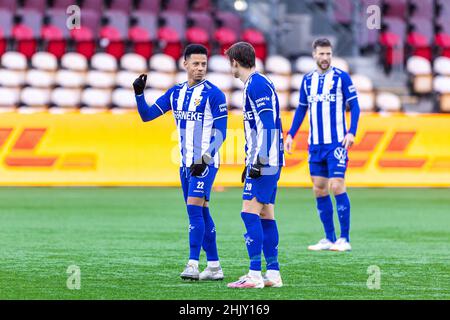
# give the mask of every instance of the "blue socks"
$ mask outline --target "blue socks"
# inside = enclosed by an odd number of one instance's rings
[[[203,216],[203,206],[187,205],[187,209],[189,218],[189,235],[190,251],[190,255],[189,260],[199,260],[200,253],[203,240],[205,232],[205,224]]]
[[[216,233],[215,226],[214,222],[212,218],[208,207],[203,207],[203,217],[205,229],[202,246],[206,253],[207,261],[219,261],[216,241]]]
[[[241,216],[246,228],[247,232],[244,236],[246,245],[250,260],[250,270],[261,271],[261,254],[263,243],[263,231],[260,217],[256,214],[241,212]]]
[[[347,193],[343,193],[335,196],[336,202],[337,212],[341,228],[341,237],[346,239],[349,243],[350,215],[350,201],[348,196]]]
[[[319,215],[324,227],[326,238],[332,242],[335,242],[336,240],[334,225],[333,218],[333,206],[330,195],[326,195],[328,196],[320,197],[316,198],[317,208]]]
[[[267,270],[279,270],[278,255],[278,250],[279,236],[276,222],[275,220],[261,219],[261,223],[263,231],[263,250],[267,266]]]

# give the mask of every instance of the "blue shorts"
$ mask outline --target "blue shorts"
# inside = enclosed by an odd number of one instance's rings
[[[215,177],[217,173],[218,169],[212,166],[208,166],[202,176],[195,177],[190,175],[190,169],[186,167],[180,167],[180,177],[183,194],[186,203],[188,197],[194,197],[205,198],[206,201],[209,201],[212,187]]]
[[[309,167],[311,176],[319,176],[329,178],[344,178],[347,167],[348,161],[348,157],[347,150],[340,144],[325,144],[323,145],[310,145],[309,150]]]
[[[251,200],[256,196],[257,201],[263,204],[275,204],[275,200],[277,191],[277,183],[280,177],[282,167],[271,167],[271,174],[264,175],[264,173],[261,177],[254,179],[250,178],[247,173],[244,185],[243,195],[242,200]]]

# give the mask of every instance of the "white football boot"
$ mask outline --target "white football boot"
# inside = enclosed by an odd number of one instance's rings
[[[220,266],[216,267],[211,267],[207,266],[199,275],[199,280],[211,280],[216,281],[225,279],[224,278],[224,276],[222,268]]]
[[[199,270],[197,265],[191,264],[188,263],[185,268],[183,272],[180,275],[181,278],[185,280],[199,280]]]
[[[227,287],[230,288],[264,288],[264,281],[262,276],[258,277],[252,276],[249,274],[243,275],[245,276],[240,277],[238,281],[230,283],[228,283]]]
[[[344,238],[340,238],[331,246],[330,250],[333,251],[338,251],[342,252],[347,251],[351,251],[352,249],[350,243]]]
[[[272,270],[268,270],[263,277],[265,287],[272,287],[276,288],[284,286],[283,285],[280,273],[279,271]]]
[[[323,239],[321,239],[317,244],[308,246],[308,250],[316,251],[327,250],[331,250],[329,249],[333,246],[333,242],[325,238]]]

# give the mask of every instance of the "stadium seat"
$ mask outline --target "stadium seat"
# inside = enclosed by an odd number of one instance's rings
[[[289,76],[285,76],[280,74],[269,73],[265,75],[273,82],[273,83],[278,93],[281,92],[290,90],[290,78]]]
[[[189,4],[189,0],[167,0],[162,3],[165,6],[164,9],[170,11],[178,12],[181,14],[185,14],[188,12]]]
[[[308,56],[302,56],[298,58],[297,58],[295,62],[295,70],[303,74],[309,73],[310,72],[316,69],[317,66],[315,61],[312,57]]]
[[[214,22],[212,17],[210,13],[201,11],[192,11],[187,14],[188,21],[191,21],[193,25],[207,31],[209,36],[210,34],[211,36],[213,29],[214,31]]]
[[[53,3],[52,8],[57,9],[62,9],[66,10],[69,6],[74,4],[74,1],[72,0],[53,0]]]
[[[90,30],[94,35],[98,34],[101,26],[101,22],[102,10],[97,10],[90,8],[86,8],[84,4],[82,8],[81,21],[81,29],[86,28]],[[93,2],[91,1],[85,1],[85,4]]]
[[[65,88],[55,88],[51,93],[50,102],[54,105],[61,108],[67,108],[71,109],[78,108],[81,102],[81,89]]]
[[[16,0],[1,0],[0,3],[0,9],[4,9],[12,11],[10,12],[15,12],[17,8],[18,4],[21,4]]]
[[[332,3],[333,11],[333,16],[335,21],[342,25],[350,25],[352,18],[353,7],[352,0],[341,0],[338,2],[330,2]]]
[[[148,89],[144,91],[144,92],[147,104],[151,105],[156,102],[157,99],[162,96],[165,92],[164,90],[156,89]]]
[[[409,0],[410,8],[410,17],[422,17],[427,19],[430,21],[433,19],[434,1],[435,0]]]
[[[390,112],[401,111],[402,105],[401,107],[401,102],[400,98],[396,95],[392,93],[388,92],[381,92],[377,94],[376,101],[376,106],[382,111],[386,111]]]
[[[265,72],[264,64],[261,59],[260,59],[256,57],[255,60],[255,69],[257,72],[261,72],[261,73]]]
[[[299,91],[293,91],[290,96],[289,101],[289,107],[292,109],[296,109],[298,107],[299,103],[299,97],[300,95]]]
[[[100,52],[93,55],[90,62],[91,62],[91,66],[92,68],[97,70],[109,72],[113,72],[117,71],[117,61],[114,56],[110,55],[111,54],[105,53]]]
[[[18,106],[20,99],[20,90],[16,89],[0,87],[0,108],[4,111],[12,111]]]
[[[435,77],[433,81],[433,87],[436,92],[440,94],[450,94],[450,76],[443,76],[439,75]]]
[[[170,27],[165,26],[158,28],[157,37],[160,46],[163,50],[164,54],[172,56],[174,59],[178,59],[182,54],[182,47],[180,34],[174,29]]]
[[[160,17],[164,22],[163,26],[171,28],[176,31],[176,32],[183,41],[186,31],[186,17],[185,13],[183,13],[175,11],[165,11],[160,14]]]
[[[161,72],[172,73],[176,72],[176,60],[172,57],[168,55],[164,54],[155,54],[150,58],[149,63],[150,69],[153,70]]]
[[[290,82],[290,88],[293,90],[299,90],[303,80],[304,74],[295,73],[297,74],[292,74]]]
[[[81,98],[81,103],[88,108],[103,109],[107,109],[111,102],[111,90],[107,89],[91,88],[87,88],[82,91]]]
[[[103,47],[104,51],[109,54],[118,59],[125,53],[125,44],[124,40],[127,34],[123,35],[118,29],[111,25],[103,27],[100,31],[100,37],[99,42],[101,47]]]
[[[226,73],[230,73],[231,71],[229,59],[221,55],[213,55],[209,57],[208,62],[208,68],[210,71]]]
[[[187,81],[187,76],[186,72],[178,72],[175,77],[175,83],[182,83],[186,81]]]
[[[210,0],[194,0],[189,2],[191,3],[190,8],[193,11],[205,11],[210,12],[213,10],[213,6]]]
[[[230,103],[229,103],[232,108],[237,108],[242,109],[243,105],[243,91],[241,90],[236,90],[232,92],[231,96]]]
[[[58,64],[56,56],[48,52],[42,52],[42,51],[34,54],[31,59],[31,66],[34,68],[42,70],[52,71],[56,71],[58,67]]]
[[[27,71],[25,80],[27,84],[33,87],[40,88],[49,88],[53,86],[55,82],[55,74],[56,73],[47,71],[34,69],[31,69]]]
[[[94,55],[96,48],[93,31],[87,27],[82,26],[79,28],[71,29],[70,34],[72,39],[75,43],[75,48],[76,52],[81,54],[85,56],[86,58],[90,59]]]
[[[86,73],[81,71],[78,71],[61,69],[56,72],[55,79],[55,83],[60,86],[62,87],[71,88],[80,88],[84,86],[86,81]]]
[[[358,101],[360,108],[361,111],[370,112],[375,110],[375,94],[373,93],[360,93],[362,94],[358,94]]]
[[[10,88],[18,87],[22,86],[25,82],[25,71],[16,70],[4,69],[0,69],[0,86],[3,87],[12,87]]]
[[[257,57],[262,60],[265,61],[267,57],[267,45],[263,33],[256,29],[252,28],[245,29],[241,36],[243,41],[249,42],[254,48],[256,57]]]
[[[411,56],[407,61],[406,69],[411,76],[413,92],[419,94],[424,94],[431,93],[433,88],[432,87],[432,80],[433,76],[432,75],[431,64],[428,59],[418,56]]]
[[[332,66],[333,66],[344,71],[348,73],[350,72],[350,69],[348,64],[347,61],[342,58],[338,57],[333,57],[331,62]]]
[[[76,71],[86,71],[88,68],[88,64],[87,60],[85,56],[79,53],[74,52],[70,52],[63,55],[61,59],[61,66],[66,69]]]
[[[241,18],[237,13],[226,11],[217,11],[215,14],[216,20],[220,21],[220,25],[229,29],[233,30],[234,34],[239,35],[241,35],[242,29],[242,23]]]
[[[236,78],[233,77],[233,88],[241,90],[245,89],[244,88],[244,84],[240,79]]]
[[[124,70],[131,71],[137,73],[144,73],[148,71],[146,59],[140,55],[135,53],[126,53],[125,55],[121,57],[120,62],[120,67]]]
[[[37,42],[36,37],[32,28],[26,25],[22,24],[16,24],[12,30],[12,35],[15,41],[17,51],[23,54],[29,59],[36,51],[37,47]]]
[[[225,27],[219,27],[214,31],[213,36],[213,40],[217,42],[220,48],[220,54],[224,54],[227,49],[234,43],[237,41],[237,37],[235,33],[232,29]]]
[[[289,93],[285,91],[286,92],[277,92],[278,97],[279,105],[281,111],[288,110],[289,108],[289,103],[290,105],[289,98]]]
[[[278,74],[289,75],[291,72],[291,65],[288,59],[282,56],[278,55],[274,55],[268,57],[265,64],[265,68],[266,72]]]
[[[174,74],[165,73],[161,72],[149,72],[148,75],[148,79],[147,81],[149,85],[153,88],[164,90],[168,89],[175,84],[175,78]]]
[[[20,99],[21,103],[28,107],[37,108],[47,108],[50,102],[50,98],[51,90],[42,88],[30,87],[26,87],[22,89],[20,95]]]
[[[62,30],[56,26],[52,25],[43,25],[41,32],[41,37],[44,44],[43,44],[46,51],[52,54],[57,58],[61,58],[64,53],[66,52],[67,44],[64,34]]]
[[[148,60],[152,56],[153,52],[153,43],[152,38],[149,32],[145,29],[139,26],[134,26],[129,29],[129,33],[128,35],[129,39],[132,43],[133,47],[133,52],[140,55]]]
[[[27,68],[27,60],[25,55],[19,52],[11,51],[9,51],[4,53],[1,57],[1,65],[5,68],[15,70],[26,70]]]
[[[136,108],[135,95],[133,89],[117,88],[112,93],[112,105],[121,108],[125,108],[134,109]]]
[[[187,42],[190,43],[195,43],[200,44],[206,47],[208,51],[208,56],[210,52],[210,39],[207,31],[200,27],[194,26],[193,27],[189,27],[186,31],[186,35],[185,37]]]
[[[445,75],[450,76],[450,57],[445,57],[441,56],[443,57],[437,57],[434,61],[433,65],[433,69],[435,73],[441,75]]]
[[[391,16],[399,18],[404,18],[407,11],[407,0],[384,0],[383,3],[383,14],[386,16]]]
[[[115,85],[116,81],[115,77],[116,73],[114,72],[107,72],[95,70],[91,70],[87,72],[86,77],[86,84],[94,88],[99,88],[106,89],[111,88]]]
[[[229,91],[232,89],[233,85],[233,80],[231,75],[229,74],[225,74],[216,72],[212,72],[207,74],[206,79],[211,82],[215,85],[221,90],[225,92]]]
[[[357,91],[359,104],[362,111],[374,111],[375,107],[375,95],[374,91],[373,84],[370,78],[364,75],[360,74],[353,74],[351,77],[354,85]]]
[[[137,10],[136,11],[140,12],[153,13],[158,14],[160,10],[161,4],[161,0],[139,0],[136,8]]]
[[[108,1],[110,2],[109,10],[118,11],[116,12],[121,12],[128,15],[131,11],[133,3],[133,0],[112,0]]]
[[[351,77],[353,83],[358,93],[361,92],[372,92],[373,90],[373,85],[372,80],[368,77],[364,75],[360,74],[352,74]]]
[[[125,69],[124,71],[120,71],[116,74],[115,81],[116,85],[120,87],[127,88],[131,88],[133,83],[135,79],[139,76],[140,72],[126,71]]]

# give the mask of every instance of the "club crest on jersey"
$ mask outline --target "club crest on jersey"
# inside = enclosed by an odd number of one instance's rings
[[[329,86],[328,90],[331,91],[333,89],[334,85],[334,80],[332,80]]]
[[[340,147],[337,147],[334,151],[334,157],[339,160],[340,165],[341,164],[345,164],[345,163],[347,156],[347,152],[344,148]]]
[[[202,100],[202,96],[200,96],[194,100],[194,106],[197,107],[199,106]]]

